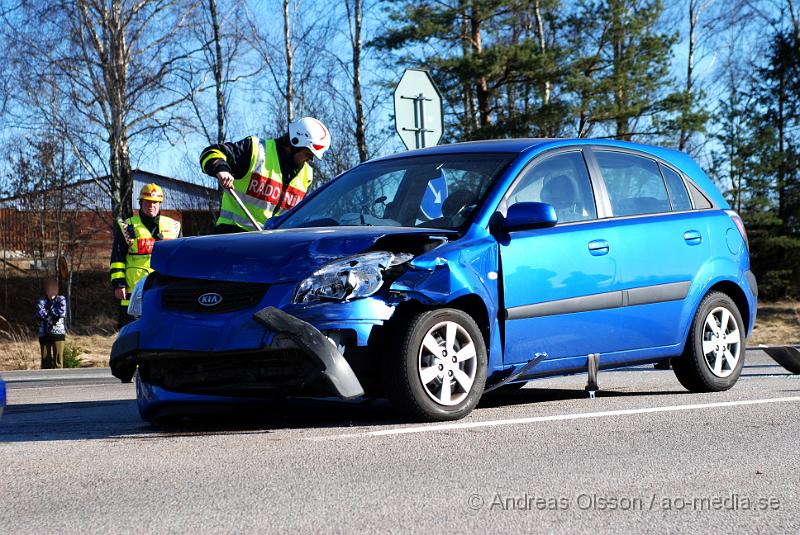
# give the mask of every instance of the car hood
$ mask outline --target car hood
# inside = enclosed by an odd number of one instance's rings
[[[325,263],[369,250],[381,249],[396,252],[414,252],[414,243],[442,242],[456,235],[456,231],[394,227],[329,227],[325,228],[285,229],[224,235],[212,235],[157,242],[151,260],[151,266],[159,273],[168,276],[246,282],[293,282],[301,280]]]

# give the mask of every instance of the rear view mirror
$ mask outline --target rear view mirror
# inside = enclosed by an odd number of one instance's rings
[[[502,222],[502,228],[506,231],[522,230],[551,227],[557,224],[558,219],[554,207],[550,204],[538,202],[520,202],[514,204],[508,208],[507,213]]]

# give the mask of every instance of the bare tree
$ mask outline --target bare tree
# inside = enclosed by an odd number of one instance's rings
[[[65,137],[84,169],[93,177],[109,176],[104,186],[111,198],[114,217],[130,216],[132,186],[131,143],[145,145],[149,140],[181,132],[188,126],[184,116],[176,111],[200,86],[184,91],[175,83],[177,74],[190,66],[189,58],[198,50],[185,50],[181,42],[198,0],[154,0],[145,2],[133,0],[60,0],[43,4],[34,0],[20,0],[20,8],[5,24],[6,44],[14,49],[13,64],[21,90],[22,106],[33,104],[42,122]],[[54,110],[39,97],[46,86],[53,89],[62,105]]]
[[[221,143],[226,139],[230,129],[231,113],[231,104],[252,88],[252,83],[263,70],[264,64],[257,59],[248,27],[251,16],[244,0],[205,0],[203,9],[196,10],[198,17],[193,29],[193,43],[198,44],[202,51],[192,68],[185,71],[180,75],[185,79],[185,90],[189,96],[189,102],[196,120],[196,128],[208,143]],[[197,87],[214,89],[209,91],[195,91]],[[191,52],[192,46],[186,46],[187,52]],[[196,163],[189,168],[195,169]]]
[[[265,122],[278,131],[284,131],[287,125],[297,116],[309,115],[311,110],[317,108],[316,100],[325,94],[324,84],[332,82],[328,50],[333,39],[333,22],[329,5],[319,0],[280,0],[283,16],[283,42],[277,45],[273,35],[266,33],[260,20],[252,20],[250,33],[255,36],[256,49],[274,84],[275,91],[267,92],[265,99],[273,99],[276,113]]]

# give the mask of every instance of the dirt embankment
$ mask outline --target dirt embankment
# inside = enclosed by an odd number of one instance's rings
[[[760,302],[757,316],[756,325],[748,343],[750,347],[760,344],[777,345],[796,344],[800,343],[800,302],[796,301]]]

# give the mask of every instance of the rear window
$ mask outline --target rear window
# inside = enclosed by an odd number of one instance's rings
[[[672,203],[672,209],[676,211],[687,210],[692,210],[692,204],[682,178],[678,173],[667,167],[659,164],[659,166],[666,182]]]
[[[707,209],[712,208],[712,204],[702,191],[692,183],[689,181],[688,185],[693,202],[696,209]]]
[[[648,158],[616,152],[606,151],[594,151],[606,185],[614,216],[626,216],[665,212],[669,212],[671,208],[665,184],[656,162]]]

